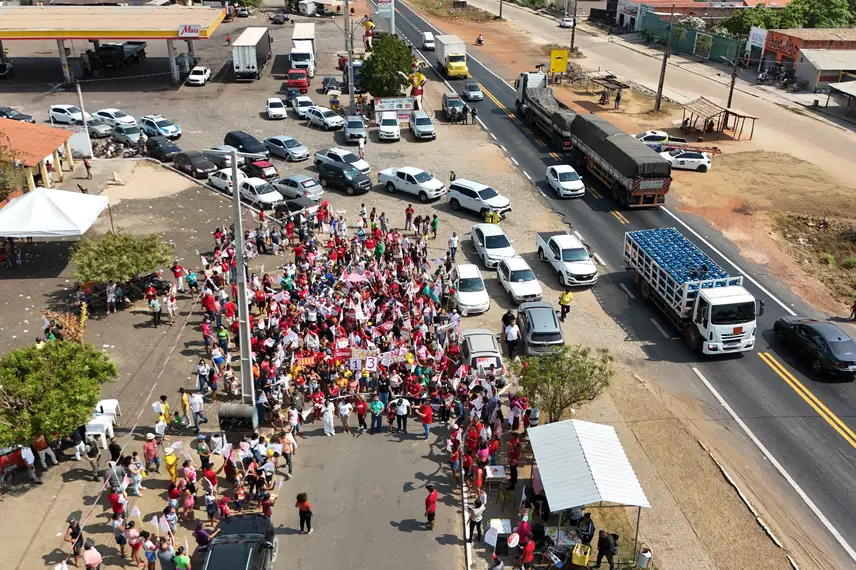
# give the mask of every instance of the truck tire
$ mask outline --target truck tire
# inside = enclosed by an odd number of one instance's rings
[[[611,188],[612,197],[616,202],[620,202],[621,194],[621,188],[618,182],[614,181]]]
[[[387,191],[390,193],[395,193],[397,189],[396,189],[395,185],[391,182],[387,182],[386,187]]]
[[[687,345],[691,350],[696,351],[700,350],[701,343],[701,339],[699,334],[696,328],[692,323],[688,323],[684,328],[683,333],[684,338]]]
[[[544,255],[543,248],[538,247],[538,254],[539,260],[543,262],[546,261],[546,256]]]
[[[641,280],[640,286],[640,290],[642,299],[646,301],[650,299],[651,294],[651,290],[650,285],[647,281]]]

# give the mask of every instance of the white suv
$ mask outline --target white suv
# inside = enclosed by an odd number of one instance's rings
[[[319,106],[311,106],[306,111],[306,117],[310,124],[316,125],[326,130],[336,129],[344,126],[344,118],[327,108]]]
[[[182,133],[179,126],[159,115],[145,115],[140,120],[140,129],[149,136],[163,136],[172,139],[176,139],[180,138]]]
[[[510,200],[501,195],[492,188],[480,183],[463,179],[459,179],[450,183],[448,193],[450,206],[454,210],[466,209],[477,213],[483,217],[486,212],[490,210],[497,212],[503,218],[512,211]]]
[[[401,133],[397,113],[393,112],[387,112],[380,115],[378,126],[378,136],[380,140],[400,140]]]
[[[543,296],[543,291],[534,273],[526,261],[521,257],[502,258],[497,265],[497,274],[499,282],[517,304],[532,301],[540,301]]]

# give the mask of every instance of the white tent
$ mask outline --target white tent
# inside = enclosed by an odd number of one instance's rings
[[[546,497],[552,512],[603,502],[640,507],[650,507],[615,431],[611,426],[576,420],[568,420],[531,428],[527,431]]]
[[[54,237],[81,236],[87,231],[108,205],[108,197],[91,195],[40,187],[13,200],[0,210],[0,236],[17,238],[32,237]]]

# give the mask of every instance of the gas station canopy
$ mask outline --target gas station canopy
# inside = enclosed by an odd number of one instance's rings
[[[0,40],[47,40],[58,39],[127,40],[202,40],[210,38],[225,16],[225,9],[202,7],[168,6],[19,6],[15,7],[0,7]]]

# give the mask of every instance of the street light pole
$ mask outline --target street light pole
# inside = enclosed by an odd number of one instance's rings
[[[346,0],[344,8],[344,22],[345,38],[348,61],[347,66],[349,106],[348,114],[353,116],[355,103],[354,98],[354,80],[353,41],[353,31],[350,25],[350,15],[348,1]]]
[[[574,2],[573,14],[571,30],[571,39],[570,44],[569,57],[572,57],[575,47],[575,31],[577,23],[577,0],[573,0]]]
[[[75,85],[78,98],[79,106],[81,111],[81,115],[84,131],[85,132],[88,146],[88,153],[89,157],[93,157],[92,141],[89,133],[88,128],[84,106],[82,93],[79,82],[75,80]],[[72,157],[68,157],[69,161]]]
[[[669,45],[675,6],[672,5],[671,11],[667,27],[661,68],[658,86],[656,95],[654,111],[656,113],[660,111],[666,71],[667,65],[667,61],[669,57]]]
[[[728,128],[729,116],[728,109],[731,108],[734,90],[738,73],[738,58],[736,53],[732,62],[723,56],[722,59],[729,63],[732,63],[732,72],[724,119],[725,128]],[[738,40],[738,46],[741,44]]]

